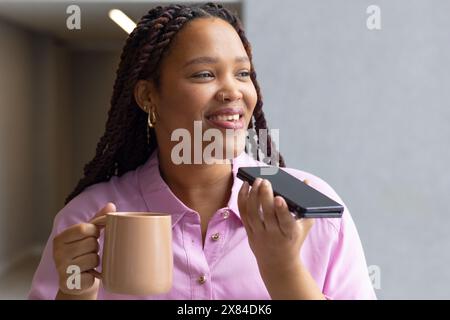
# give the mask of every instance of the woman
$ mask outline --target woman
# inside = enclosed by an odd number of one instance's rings
[[[346,207],[341,219],[294,219],[282,197],[274,197],[269,182],[258,180],[250,187],[235,177],[239,166],[263,166],[258,153],[255,160],[245,152],[246,127],[258,130],[267,128],[262,106],[262,99],[253,66],[251,48],[238,19],[220,5],[209,3],[198,6],[174,5],[152,9],[140,21],[127,40],[121,57],[105,132],[98,145],[95,157],[85,168],[85,174],[66,201],[66,205],[56,216],[53,229],[33,281],[29,297],[33,299],[294,299],[358,299],[375,298],[368,274],[364,255],[357,231]],[[173,216],[174,280],[170,293],[155,296],[137,297],[113,294],[106,291],[88,271],[99,266],[104,235],[90,222],[94,217],[118,210],[168,212]],[[174,151],[179,142],[171,139],[177,129],[187,130],[192,138],[195,134],[195,123],[202,125],[200,130],[218,129],[224,136],[223,153],[229,155],[230,163],[179,162]],[[341,199],[327,183],[312,174],[289,168],[283,168],[288,172],[342,204]],[[80,266],[82,272],[81,289],[69,290],[66,286],[67,266],[73,264]],[[283,157],[276,151],[269,135],[267,141],[256,141],[267,157],[279,159],[279,166],[285,167]],[[195,141],[191,141],[188,149],[183,151],[183,157],[193,155]],[[225,127],[231,128],[233,136],[225,136]],[[201,156],[207,143],[201,141]]]

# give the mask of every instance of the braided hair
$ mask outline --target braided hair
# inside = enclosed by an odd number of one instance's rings
[[[249,58],[252,63],[252,51],[251,46],[246,37],[240,20],[222,5],[209,2],[205,4],[157,6],[144,15],[127,39],[122,52],[114,86],[104,133],[97,145],[95,157],[84,167],[84,176],[65,200],[66,205],[86,188],[97,183],[108,181],[113,175],[120,176],[144,163],[157,147],[156,135],[153,128],[149,128],[147,124],[147,114],[137,104],[134,98],[134,87],[139,79],[150,79],[154,82],[156,89],[160,89],[160,61],[168,52],[170,43],[174,36],[187,22],[197,18],[220,18],[232,25],[240,37]],[[251,62],[250,76],[257,93],[257,102],[253,113],[254,123],[250,122],[248,128],[254,128],[257,133],[262,129],[268,129],[262,106],[262,98],[254,69]],[[249,139],[256,153],[257,160],[259,160],[258,147],[270,160],[273,152],[277,153],[280,167],[285,167],[284,159],[279,153],[273,143],[269,133],[267,133],[267,141],[256,136],[257,142]]]

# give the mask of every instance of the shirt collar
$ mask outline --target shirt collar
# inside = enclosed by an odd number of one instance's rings
[[[180,200],[175,196],[169,187],[161,176],[159,169],[159,164],[158,149],[155,149],[143,166],[139,167],[138,172],[138,184],[148,210],[153,212],[172,213],[172,227],[187,213],[195,213],[192,209],[188,207]],[[258,162],[245,152],[243,151],[240,155],[230,160],[232,163],[233,183],[231,193],[226,209],[228,209],[240,219],[240,215],[238,207],[238,194],[243,182],[237,175],[238,168],[242,166],[258,166]]]

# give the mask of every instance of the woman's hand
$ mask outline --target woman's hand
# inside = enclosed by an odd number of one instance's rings
[[[272,299],[324,299],[324,296],[311,275],[300,259],[300,251],[304,241],[314,223],[313,219],[302,219],[296,220],[289,210],[287,204],[283,198],[279,196],[274,197],[271,185],[269,181],[258,178],[254,182],[250,192],[248,182],[244,183],[238,195],[238,205],[242,221],[247,232],[250,247],[256,258],[261,276]]]
[[[314,219],[302,219],[296,220],[289,210],[286,201],[280,196],[274,197],[271,185],[268,180],[257,178],[249,192],[249,185],[246,181],[241,188],[238,197],[238,204],[241,217],[248,236],[250,246],[257,260],[261,272],[289,272],[299,267],[300,261],[300,249],[314,222]]]
[[[80,299],[83,295],[90,296],[97,295],[98,285],[98,281],[88,271],[95,268],[99,265],[99,257],[98,252],[99,248],[98,239],[100,235],[100,228],[91,223],[81,223],[69,227],[56,236],[53,241],[53,257],[59,277],[59,292],[57,298],[63,298],[68,299],[68,296],[78,296]],[[80,268],[80,288],[70,288],[67,283],[67,279],[72,274],[68,273],[68,267],[72,265],[76,266]],[[114,204],[108,202],[100,211],[96,213],[95,217],[102,216],[109,212],[115,212],[116,208]]]

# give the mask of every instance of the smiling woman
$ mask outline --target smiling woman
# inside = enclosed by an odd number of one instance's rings
[[[254,84],[250,76],[252,65],[242,42],[236,30],[227,22],[218,18],[202,18],[187,23],[172,40],[168,52],[162,60],[160,69],[164,71],[158,80],[161,85],[157,89],[153,79],[139,80],[135,88],[136,103],[145,111],[147,105],[152,105],[158,120],[154,127],[158,144],[160,155],[163,159],[162,163],[170,163],[172,152],[176,143],[171,140],[172,134],[177,128],[187,128],[192,138],[194,134],[194,121],[201,121],[203,131],[214,128],[224,131],[228,128],[237,130],[231,139],[240,141],[245,139],[246,130],[251,120],[258,97]],[[240,154],[243,150],[233,150],[234,157]],[[223,146],[224,150],[232,141],[227,141]],[[192,152],[201,150],[193,148]],[[169,172],[173,172],[174,168],[170,168]]]
[[[238,18],[220,5],[208,3],[194,6],[174,5],[154,8],[144,15],[126,41],[117,73],[105,132],[98,144],[94,159],[85,166],[84,175],[66,201],[66,205],[56,216],[53,229],[33,280],[30,299],[198,299],[363,299],[375,297],[368,275],[363,251],[356,228],[346,206],[341,219],[294,219],[282,197],[275,196],[268,180],[256,180],[251,187],[236,178],[240,166],[263,166],[267,164],[248,154],[244,143],[247,129],[268,129],[262,107],[263,103],[252,60],[251,48]],[[101,263],[104,236],[91,220],[114,211],[166,213],[171,214],[173,238],[173,284],[169,292],[151,296],[130,296],[106,291],[91,274]],[[232,142],[233,149],[227,164],[209,163],[180,164],[172,159],[176,142],[172,140],[172,133],[181,128],[195,137],[196,123],[200,123],[203,131],[214,129],[225,135],[226,147]],[[326,182],[309,173],[287,167],[269,137],[260,140],[257,134],[255,143],[265,157],[279,159],[278,166],[340,203],[344,203]],[[68,269],[75,264],[81,271],[78,289],[67,285]],[[195,157],[207,147],[203,140],[200,146],[192,145],[184,151]],[[233,135],[227,136],[225,130],[232,130]]]

